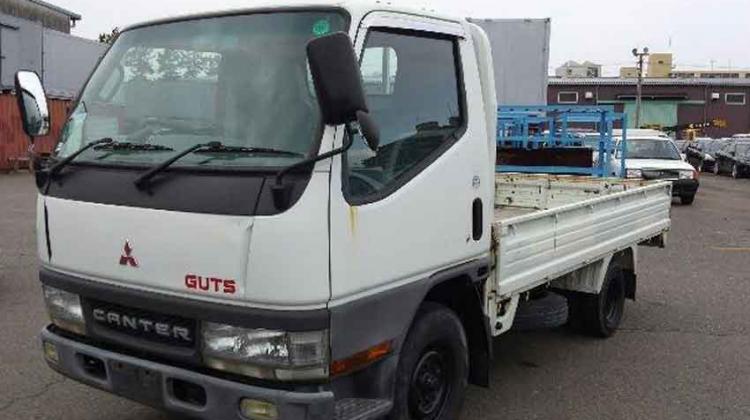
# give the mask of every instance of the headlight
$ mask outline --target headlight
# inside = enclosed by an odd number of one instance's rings
[[[305,380],[326,379],[329,374],[329,337],[327,331],[302,332],[287,332],[259,329],[249,329],[206,322],[202,326],[203,348],[203,358],[206,365],[212,368],[262,379],[289,380]]]
[[[47,286],[43,286],[43,292],[49,316],[53,324],[62,329],[81,335],[85,335],[86,330],[82,307],[79,296],[62,290]]]
[[[679,175],[680,179],[684,179],[686,180],[695,178],[695,174],[694,171],[680,171]]]
[[[708,161],[712,162],[716,160],[711,156],[712,155],[707,154],[704,155],[704,160],[706,161]]]
[[[638,169],[627,169],[626,173],[626,177],[629,178],[642,178],[643,174],[642,170]]]

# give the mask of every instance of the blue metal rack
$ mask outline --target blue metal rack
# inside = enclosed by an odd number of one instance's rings
[[[603,177],[612,176],[612,164],[616,146],[613,136],[613,129],[616,122],[620,122],[623,129],[620,162],[621,174],[625,175],[625,162],[627,115],[623,113],[616,113],[613,106],[501,106],[498,110],[497,143],[500,153],[504,149],[518,149],[531,150],[547,148],[589,148],[598,153],[598,157],[591,167],[553,166],[527,166],[501,165],[496,168],[498,172],[577,174]],[[587,134],[580,130],[588,130]]]

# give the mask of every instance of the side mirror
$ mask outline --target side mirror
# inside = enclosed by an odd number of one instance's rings
[[[359,67],[351,40],[348,35],[342,32],[314,39],[307,44],[307,55],[314,84],[319,104],[322,111],[324,122],[328,125],[338,125],[350,123],[356,121],[358,111],[368,112]]]
[[[283,182],[284,176],[292,171],[346,152],[352,146],[354,134],[359,130],[353,123],[356,122],[369,147],[373,150],[377,150],[379,143],[379,132],[375,123],[369,114],[359,67],[351,40],[347,34],[340,32],[311,40],[307,46],[307,57],[319,105],[326,125],[346,125],[347,134],[342,147],[304,160],[279,171],[272,187],[273,200],[278,209],[287,209],[290,201],[290,190]]]
[[[379,131],[375,122],[369,115],[359,65],[350,37],[341,31],[330,35],[314,39],[307,44],[307,54],[311,72],[317,96],[325,124],[330,125],[350,124],[357,121],[368,145],[373,150],[377,150],[379,143]]]
[[[36,137],[43,136],[49,134],[50,128],[50,117],[47,99],[42,83],[38,76],[34,71],[22,71],[17,72],[15,79],[15,86],[17,99],[21,115],[22,123],[24,131],[32,140]]]

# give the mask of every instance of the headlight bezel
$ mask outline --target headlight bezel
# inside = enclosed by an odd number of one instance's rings
[[[632,169],[628,168],[627,170],[626,168],[626,178],[630,179],[643,178],[643,171],[640,169]]]
[[[695,179],[695,171],[693,170],[680,170],[679,173],[679,179],[682,180],[691,180]]]
[[[66,331],[82,336],[86,336],[86,322],[80,296],[70,292],[43,284],[42,289],[47,313],[52,323],[56,326]]]
[[[283,381],[306,381],[323,380],[329,378],[330,352],[330,335],[328,330],[293,332],[255,328],[246,328],[204,321],[201,325],[200,351],[204,364],[210,368],[259,379]]]

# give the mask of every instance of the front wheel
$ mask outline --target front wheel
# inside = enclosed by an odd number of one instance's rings
[[[468,382],[468,372],[469,366],[467,341],[461,321],[453,311],[441,305],[430,303],[424,303],[418,312],[402,350],[397,372],[394,407],[389,417],[392,420],[454,420],[459,416]]]

